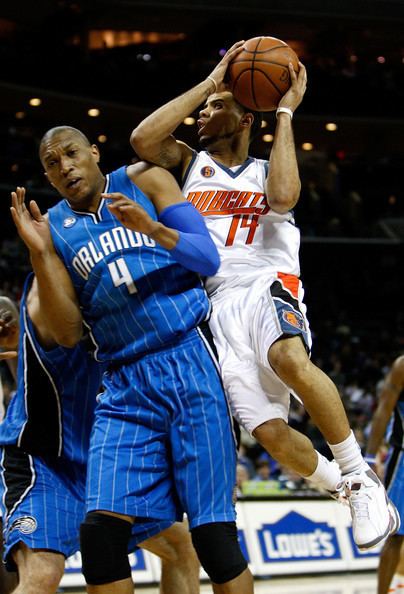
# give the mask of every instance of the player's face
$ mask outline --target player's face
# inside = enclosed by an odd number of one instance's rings
[[[209,96],[203,108],[199,113],[199,117],[197,123],[199,140],[202,146],[208,147],[219,141],[226,140],[231,140],[240,130],[240,121],[243,114],[230,91],[218,93]]]
[[[98,197],[103,188],[103,176],[98,166],[99,158],[99,152],[95,145],[88,145],[80,136],[69,131],[65,131],[55,135],[45,142],[41,149],[40,157],[49,181],[63,197],[67,199],[71,205],[77,208],[87,208],[91,206],[93,200]]]

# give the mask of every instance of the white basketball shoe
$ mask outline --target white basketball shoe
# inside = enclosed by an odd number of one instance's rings
[[[354,540],[359,550],[368,550],[380,544],[390,535],[395,533],[400,525],[400,518],[394,505],[388,498],[383,485],[375,473],[368,467],[359,473],[344,475],[345,491],[351,511],[353,535]]]

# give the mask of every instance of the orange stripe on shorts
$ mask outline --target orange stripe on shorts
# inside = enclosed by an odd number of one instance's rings
[[[292,294],[295,298],[298,298],[299,283],[299,279],[297,276],[289,274],[278,272],[277,275],[278,277],[281,281],[285,288],[287,288]]]

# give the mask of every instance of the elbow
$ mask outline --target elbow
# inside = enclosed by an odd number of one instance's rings
[[[280,200],[278,199],[269,201],[271,209],[277,213],[282,214],[284,214],[290,211],[295,205],[297,201],[298,200],[290,200],[289,198],[285,200]]]
[[[268,201],[271,209],[280,214],[284,214],[293,209],[297,203],[299,198],[299,192],[295,191],[288,192],[286,188],[286,190],[272,195]]]
[[[147,146],[148,148],[147,136],[142,131],[141,126],[134,129],[131,134],[130,139],[130,143],[133,149],[137,155],[141,158],[145,158],[145,154],[147,154]]]

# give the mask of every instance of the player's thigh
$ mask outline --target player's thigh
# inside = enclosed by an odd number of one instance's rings
[[[202,523],[225,521],[232,521],[234,517],[233,490],[235,482],[235,470],[236,454],[234,433],[228,403],[224,394],[218,370],[208,349],[201,340],[187,348],[187,390],[181,394],[181,412],[176,418],[170,429],[174,476],[177,491],[183,507],[187,514],[191,528]]]
[[[142,517],[174,521],[177,517],[177,508],[174,499],[173,483],[168,462],[170,455],[167,444],[167,423],[164,410],[151,395],[152,387],[145,379],[146,365],[150,363],[150,359],[128,366],[109,376],[105,382],[105,389],[98,405],[90,443],[87,482],[87,511],[104,510],[132,517]]]
[[[290,396],[288,387],[281,381],[264,357],[254,350],[254,344],[258,342],[260,335],[255,340],[252,331],[254,321],[255,325],[254,332],[258,334],[258,323],[254,318],[257,305],[246,289],[242,291],[237,291],[233,299],[222,299],[214,301],[210,325],[214,338],[220,363],[221,375],[225,391],[228,397],[232,413],[237,420],[251,435],[256,427],[269,420],[280,418],[286,421],[288,417]],[[261,307],[261,316],[270,316],[272,310],[267,311]]]

